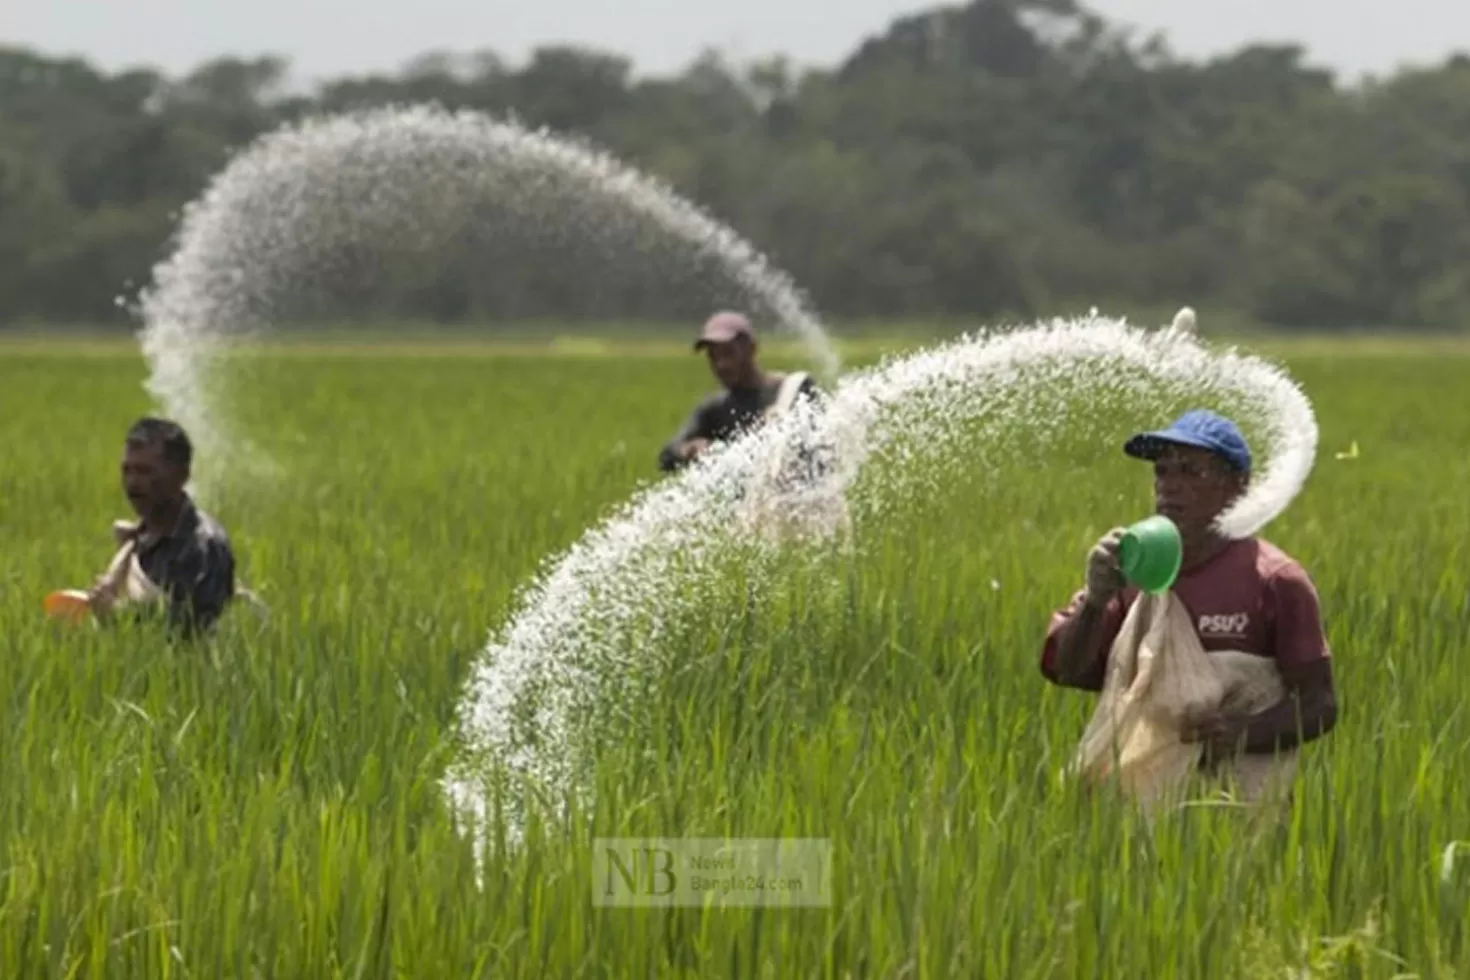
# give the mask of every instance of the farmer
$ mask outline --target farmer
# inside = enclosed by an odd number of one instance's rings
[[[764,371],[756,361],[757,344],[753,329],[745,316],[732,312],[718,312],[708,320],[694,343],[694,351],[705,351],[712,371],[726,391],[708,397],[698,404],[675,436],[661,449],[658,459],[660,468],[666,472],[677,471],[695,460],[714,443],[729,441],[758,425],[764,418],[800,397],[821,398],[821,393],[811,378],[803,373],[785,375]]]
[[[1202,765],[1208,770],[1237,752],[1270,756],[1321,737],[1335,725],[1336,711],[1331,654],[1323,629],[1315,587],[1300,563],[1260,537],[1231,540],[1219,536],[1212,523],[1248,486],[1252,455],[1237,425],[1211,411],[1188,411],[1165,430],[1134,435],[1123,447],[1127,455],[1153,462],[1156,511],[1178,525],[1183,545],[1183,563],[1172,591],[1187,609],[1205,651],[1236,650],[1274,660],[1287,695],[1275,705],[1250,717],[1231,719],[1217,713],[1185,728],[1184,741],[1202,743]],[[1066,608],[1053,614],[1043,647],[1040,671],[1053,684],[1091,691],[1102,690],[1108,653],[1138,590],[1126,586],[1117,559],[1121,528],[1104,534],[1088,556],[1085,585]]]
[[[95,617],[104,621],[125,610],[160,608],[167,624],[187,635],[211,629],[235,595],[235,558],[225,530],[211,517],[198,509],[185,489],[191,473],[192,447],[185,430],[171,421],[149,417],[136,421],[126,435],[121,471],[123,489],[140,521],[115,523],[114,536],[120,548],[111,565],[87,593]]]

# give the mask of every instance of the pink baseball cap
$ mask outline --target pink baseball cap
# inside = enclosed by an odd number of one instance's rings
[[[727,343],[741,336],[754,339],[754,331],[748,319],[742,314],[729,311],[723,311],[715,314],[707,320],[694,344],[694,349],[698,351],[708,344]]]

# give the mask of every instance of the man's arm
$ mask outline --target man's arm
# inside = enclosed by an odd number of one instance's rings
[[[1289,567],[1269,579],[1268,586],[1274,621],[1274,650],[1286,694],[1276,705],[1209,736],[1211,755],[1225,754],[1238,747],[1247,754],[1270,754],[1314,741],[1334,729],[1338,716],[1331,653],[1321,621],[1318,595],[1307,574],[1298,567]]]
[[[1108,652],[1121,627],[1123,614],[1121,597],[1116,594],[1104,603],[1088,602],[1085,590],[1080,590],[1069,605],[1053,614],[1043,647],[1040,670],[1046,679],[1056,685],[1100,692],[1104,683]]]
[[[1067,608],[1053,615],[1044,646],[1041,664],[1043,675],[1055,684],[1100,692],[1104,684],[1108,651],[1121,630],[1126,604],[1124,593],[1125,583],[1118,560],[1118,550],[1124,531],[1115,527],[1100,537],[1088,554],[1086,569],[1087,583]]]
[[[706,401],[700,403],[690,414],[675,435],[661,448],[658,458],[660,469],[665,472],[674,472],[689,463],[685,450],[685,444],[694,439],[708,439],[707,412],[710,402]]]
[[[1276,658],[1287,694],[1279,704],[1249,719],[1244,735],[1245,752],[1267,753],[1311,742],[1330,731],[1338,721],[1331,653],[1321,618],[1318,593],[1306,572],[1293,564],[1273,575],[1267,587],[1273,602]]]
[[[1323,660],[1312,664],[1283,667],[1282,674],[1287,693],[1280,702],[1248,719],[1242,732],[1244,752],[1252,754],[1268,754],[1302,745],[1321,737],[1335,726],[1337,715],[1331,660]]]

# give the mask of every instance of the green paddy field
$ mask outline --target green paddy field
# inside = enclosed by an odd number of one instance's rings
[[[114,340],[0,339],[0,945],[0,978],[743,977],[898,978],[1470,977],[1470,342],[1376,340],[1247,343],[1284,361],[1316,406],[1322,445],[1309,485],[1266,535],[1305,563],[1321,592],[1340,690],[1340,727],[1307,751],[1293,812],[1279,827],[1252,827],[1228,810],[1197,808],[1154,830],[1055,781],[1092,707],[1088,696],[1048,688],[1036,666],[1047,615],[1080,584],[1085,551],[1098,534],[1149,507],[1149,474],[1114,451],[1126,431],[1086,440],[1091,456],[992,463],[888,525],[859,528],[871,543],[810,608],[764,607],[740,615],[739,588],[710,608],[707,635],[689,634],[689,665],[647,706],[644,736],[600,745],[598,804],[568,832],[535,827],[521,856],[491,863],[480,886],[469,843],[456,835],[439,784],[454,750],[453,714],[471,665],[536,568],[658,475],[655,452],[713,380],[681,340],[498,344],[461,337],[429,343],[314,338],[253,356],[237,417],[284,465],[275,483],[224,485],[203,503],[230,528],[246,582],[271,603],[266,626],[235,617],[211,646],[176,649],[153,636],[61,628],[40,615],[46,590],[87,584],[111,555],[110,520],[127,515],[116,472],[124,428],[149,407],[137,350]],[[834,864],[830,908],[594,908],[591,837],[828,837]],[[875,336],[845,351],[853,367],[906,345]]]

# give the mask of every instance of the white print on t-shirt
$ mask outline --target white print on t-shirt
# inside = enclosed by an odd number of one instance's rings
[[[1248,613],[1241,612],[1230,614],[1203,615],[1198,620],[1198,632],[1202,635],[1218,637],[1245,638],[1249,628],[1250,618]]]

